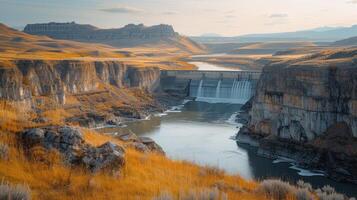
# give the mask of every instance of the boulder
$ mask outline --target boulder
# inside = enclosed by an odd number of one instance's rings
[[[72,165],[79,165],[84,166],[92,172],[97,172],[103,170],[116,170],[121,168],[124,164],[124,156],[125,152],[123,148],[113,143],[108,142],[98,147],[95,147],[85,143],[83,136],[79,129],[67,126],[62,127],[56,126],[50,126],[52,127],[37,128],[24,131],[21,135],[22,141],[25,148],[25,152],[34,147],[43,147],[48,150],[55,149],[59,151],[63,155],[65,163]]]
[[[25,142],[23,142],[27,147],[31,147],[37,144],[43,143],[45,135],[45,131],[43,129],[35,128],[33,129],[31,129],[22,133],[22,140]]]
[[[120,168],[125,164],[124,156],[125,152],[125,150],[121,147],[111,142],[108,142],[96,148],[90,148],[85,152],[85,156],[82,159],[82,160],[86,167],[92,171],[92,172],[96,172],[104,170],[112,170]]]
[[[145,144],[138,142],[133,142],[128,144],[127,143],[126,147],[132,148],[136,150],[141,152],[146,153],[150,152],[150,150]]]
[[[135,133],[134,133],[130,131],[129,131],[125,133],[119,133],[115,136],[119,139],[126,142],[129,141],[138,141],[138,138]]]
[[[143,144],[148,147],[150,151],[162,154],[166,154],[165,153],[160,145],[158,145],[155,141],[148,137],[139,137],[139,141]]]

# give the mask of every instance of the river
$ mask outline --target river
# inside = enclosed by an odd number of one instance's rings
[[[206,62],[200,61],[193,61],[188,63],[195,65],[197,68],[197,70],[208,71],[240,71],[242,70],[238,68],[234,68],[224,67],[214,64]],[[201,59],[205,59],[214,57],[218,57],[227,56],[228,54],[223,53],[221,54],[216,54],[198,55],[194,55],[190,57],[194,59],[200,58]]]
[[[103,132],[110,133],[123,131],[123,129],[130,130],[139,135],[153,138],[158,144],[162,146],[168,157],[173,159],[186,160],[202,165],[208,165],[218,167],[225,170],[231,174],[238,174],[247,179],[260,180],[266,178],[274,177],[293,182],[301,179],[311,183],[315,187],[320,187],[328,184],[333,186],[340,192],[353,196],[357,196],[357,185],[340,183],[331,180],[327,178],[320,172],[314,172],[307,170],[300,169],[291,163],[280,160],[272,160],[261,157],[256,154],[257,149],[250,146],[238,144],[231,139],[238,130],[240,124],[234,123],[235,114],[239,111],[241,106],[236,104],[214,104],[190,101],[164,113],[153,116],[147,120],[132,122],[127,123],[127,126],[123,128],[110,128],[102,129]]]
[[[197,70],[206,71],[241,71],[241,70],[236,68],[236,69],[225,67],[221,67],[217,65],[205,62],[202,62],[197,61],[193,62],[188,62],[191,64],[195,65],[197,68]]]

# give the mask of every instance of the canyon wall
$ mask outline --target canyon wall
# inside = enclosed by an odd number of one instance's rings
[[[118,61],[78,61],[70,60],[54,61],[32,60],[20,60],[18,61],[13,61],[12,66],[0,66],[0,98],[8,100],[23,101],[29,100],[34,96],[47,96],[54,97],[58,103],[64,104],[65,100],[66,94],[77,94],[102,90],[103,84],[111,85],[119,88],[126,87],[136,87],[152,91],[156,88],[160,78],[160,72],[158,68],[151,68],[139,69],[132,66],[127,66],[123,63]]]
[[[338,66],[294,65],[277,64],[265,67],[260,80],[258,84],[256,93],[250,113],[251,119],[249,123],[250,128],[255,132],[264,135],[274,135],[286,139],[293,140],[299,142],[306,142],[311,141],[325,133],[328,128],[339,122],[345,122],[351,128],[353,136],[357,138],[357,70],[356,65],[342,65]]]
[[[258,146],[258,154],[270,158],[278,158],[285,157],[293,159],[299,166],[322,170],[330,177],[339,181],[345,181],[357,183],[357,50],[348,49],[340,51],[327,51],[306,57],[272,64],[265,66],[257,86],[254,98],[244,107],[246,111],[239,117],[244,125],[240,130],[236,137],[238,141]]]

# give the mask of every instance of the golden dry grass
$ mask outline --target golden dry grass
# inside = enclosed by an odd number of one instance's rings
[[[20,115],[17,108],[3,102],[1,109],[0,143],[9,145],[9,160],[0,160],[0,178],[13,183],[27,184],[31,189],[33,199],[147,199],[151,199],[155,196],[159,195],[162,191],[168,191],[176,197],[185,190],[187,192],[193,190],[198,191],[206,188],[210,188],[218,184],[225,186],[220,189],[228,195],[229,199],[263,199],[252,192],[257,184],[252,181],[247,181],[237,176],[230,176],[219,170],[209,167],[203,167],[184,161],[173,161],[161,155],[155,154],[144,154],[131,149],[126,149],[126,164],[117,177],[106,174],[91,174],[81,168],[71,168],[62,164],[59,154],[53,151],[48,151],[40,147],[31,150],[30,157],[25,157],[21,147],[16,136],[21,129],[37,125],[24,123],[30,118],[30,114]],[[107,141],[111,141],[121,145],[120,141],[110,136],[97,133],[95,131],[83,128],[84,138],[90,144],[96,146],[103,144]],[[62,111],[55,110],[53,114],[61,113]],[[53,119],[53,123],[60,122]],[[46,113],[51,116],[51,111]]]
[[[0,176],[6,180],[16,183],[26,183],[31,188],[33,199],[150,199],[155,196],[159,195],[162,191],[168,191],[177,197],[182,191],[198,190],[211,187],[218,183],[224,183],[228,189],[223,189],[228,195],[230,199],[262,199],[250,191],[256,187],[256,183],[246,181],[237,176],[229,176],[211,169],[195,165],[187,162],[170,160],[163,156],[154,154],[144,154],[128,149],[126,155],[126,163],[125,168],[121,171],[119,176],[112,176],[104,174],[100,174],[92,175],[82,169],[66,167],[59,163],[56,154],[45,152],[41,153],[41,150],[37,150],[36,157],[47,156],[48,162],[39,162],[35,160],[29,160],[23,156],[22,152],[15,147],[11,147],[10,156],[10,160],[6,161],[0,161]],[[238,188],[244,188],[247,192],[238,192],[228,188]]]

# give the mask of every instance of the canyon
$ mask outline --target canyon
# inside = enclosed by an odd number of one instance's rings
[[[195,167],[180,161],[168,161],[163,155],[165,150],[148,137],[151,129],[155,129],[162,123],[148,118],[156,115],[164,115],[170,112],[179,113],[183,107],[187,111],[180,115],[173,116],[173,120],[179,119],[180,126],[175,126],[169,117],[162,122],[165,131],[176,134],[177,141],[190,142],[179,138],[183,134],[190,139],[191,132],[180,132],[181,126],[186,130],[193,124],[193,130],[198,132],[202,126],[207,126],[207,133],[211,128],[216,133],[224,129],[225,145],[236,145],[235,141],[228,140],[228,135],[238,126],[240,130],[236,137],[238,143],[250,142],[246,138],[253,139],[259,155],[273,159],[290,157],[300,166],[324,171],[330,177],[338,181],[356,183],[357,177],[356,151],[357,137],[357,78],[356,62],[357,50],[353,48],[328,50],[295,58],[260,60],[260,65],[247,64],[247,69],[251,68],[257,71],[195,71],[185,61],[183,51],[189,54],[201,52],[203,48],[175,32],[171,26],[163,25],[148,27],[141,25],[128,25],[121,29],[103,30],[90,25],[82,25],[74,23],[49,23],[29,25],[25,28],[25,32],[42,36],[36,36],[5,29],[15,35],[6,39],[10,47],[2,52],[8,53],[20,49],[12,44],[20,45],[25,42],[37,48],[26,48],[27,56],[31,56],[31,51],[41,50],[38,56],[48,51],[48,46],[56,55],[49,58],[44,57],[24,58],[22,53],[17,52],[8,57],[4,54],[0,58],[0,97],[4,110],[12,108],[13,110],[1,113],[3,117],[10,112],[9,119],[15,119],[7,124],[2,122],[1,139],[7,142],[6,133],[20,134],[22,139],[19,146],[24,146],[25,152],[35,147],[54,149],[71,156],[70,163],[82,165],[94,172],[119,161],[119,172],[112,175],[119,180],[143,173],[141,169],[150,168],[151,179],[162,176],[161,170],[167,175],[178,169],[186,172]],[[257,198],[254,193],[255,183],[246,183],[240,179],[234,179],[232,186],[242,181],[243,189],[222,189],[232,196],[252,195]],[[210,169],[212,174],[203,174],[200,169],[193,176],[213,178],[202,186],[213,187],[226,178],[218,169]],[[216,122],[228,117],[232,119],[239,110],[244,110],[229,127],[226,122]],[[121,129],[136,124],[138,132],[149,129],[148,133],[136,136],[137,132]],[[95,42],[123,47],[134,47],[126,49],[117,49],[111,46],[90,44]],[[76,50],[82,45],[89,50],[83,56]],[[181,53],[163,52],[171,47],[179,48]],[[27,117],[25,123],[17,118],[15,111]],[[168,180],[164,179],[155,190],[147,193],[157,194],[162,184]],[[188,66],[189,70],[175,69],[177,65]],[[215,135],[212,145],[221,150],[219,145],[214,145],[219,136]],[[192,101],[186,105],[180,105],[184,99]],[[162,163],[170,164],[171,169],[166,169]],[[171,143],[173,139],[167,134],[166,139]],[[219,103],[213,106],[201,102]],[[150,58],[149,64],[140,62]],[[231,104],[245,104],[242,108]],[[202,139],[210,139],[200,132]],[[196,146],[186,150],[190,154]],[[182,180],[182,172],[175,180]],[[171,153],[176,151],[165,145]],[[78,42],[57,40],[58,39],[74,40]],[[212,155],[211,163],[217,163]],[[170,105],[176,106],[166,112]],[[176,56],[184,59],[172,60]],[[143,52],[143,45],[149,45]],[[67,47],[62,53],[62,45]],[[27,149],[27,144],[35,144]],[[161,44],[167,47],[160,50]],[[182,147],[184,143],[180,143],[176,146]],[[211,115],[220,115],[216,119]],[[92,185],[90,177],[87,182]],[[183,180],[182,185],[189,184]],[[69,146],[68,150],[61,146]],[[131,165],[124,164],[127,160]],[[243,126],[237,124],[237,119]],[[135,166],[137,171],[131,171]],[[20,129],[9,130],[13,127]],[[68,58],[67,54],[74,56]]]

